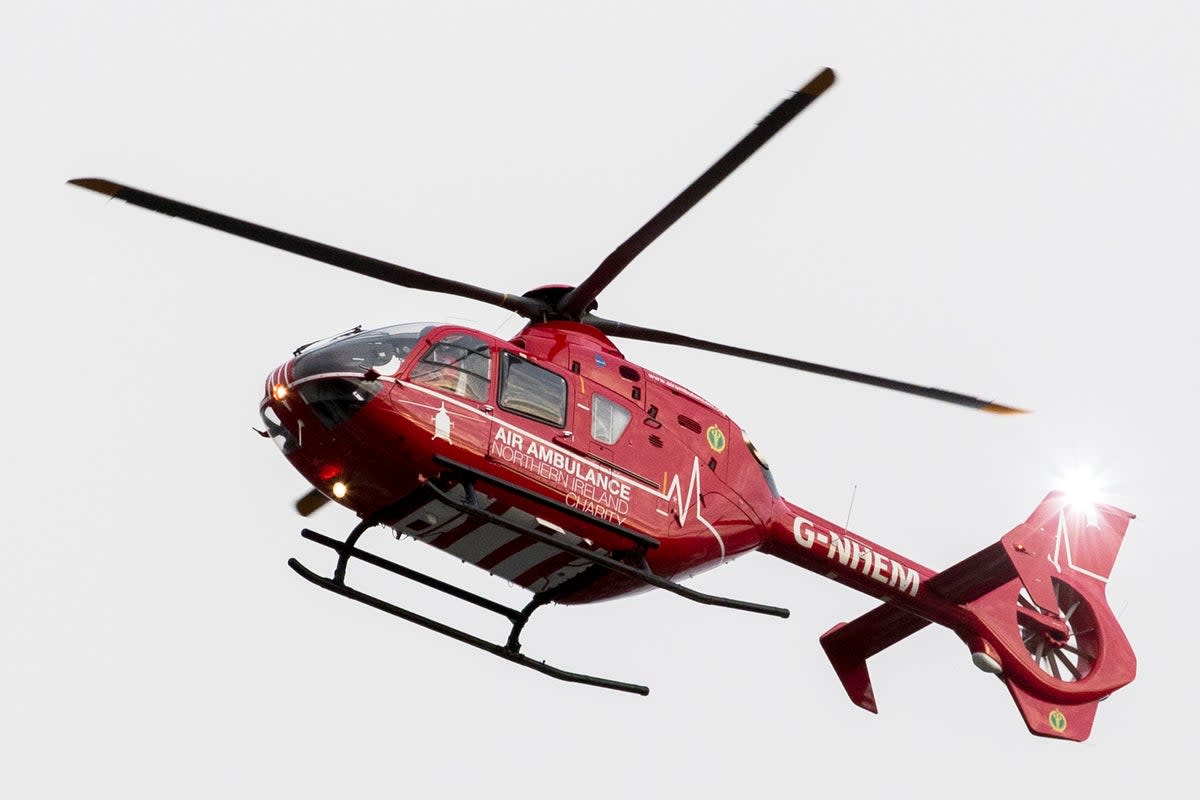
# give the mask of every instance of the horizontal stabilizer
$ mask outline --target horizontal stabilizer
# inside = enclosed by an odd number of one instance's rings
[[[1003,542],[997,542],[966,558],[937,574],[926,583],[929,589],[941,597],[955,603],[968,603],[1013,580],[1018,576]]]
[[[820,641],[852,703],[874,713],[878,711],[866,664],[866,659],[927,626],[930,621],[888,604],[884,604],[848,623],[840,623],[821,636]]]
[[[1099,700],[1077,703],[1051,702],[1035,697],[1010,680],[1005,680],[1006,685],[1019,708],[1030,732],[1034,735],[1078,741],[1083,741],[1089,737]]]

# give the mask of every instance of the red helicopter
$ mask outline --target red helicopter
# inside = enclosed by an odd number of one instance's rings
[[[658,587],[696,602],[787,618],[787,609],[705,594],[678,581],[755,550],[786,560],[883,600],[878,608],[831,629],[819,639],[852,702],[874,713],[877,709],[865,660],[935,621],[953,630],[967,645],[976,666],[1005,682],[1033,734],[1080,741],[1089,735],[1098,702],[1135,678],[1136,659],[1105,598],[1106,583],[1132,514],[1053,492],[999,541],[940,572],[927,568],[782,498],[765,461],[734,421],[693,392],[624,358],[610,336],[672,344],[779,365],[1004,415],[1022,411],[960,394],[605,319],[594,314],[597,296],[634,258],[835,81],[827,68],[762,119],[755,128],[622,244],[578,286],[545,286],[517,296],[419,272],[97,178],[72,179],[77,186],[398,285],[469,298],[515,311],[530,323],[509,342],[459,325],[416,324],[352,331],[301,347],[268,375],[260,411],[268,436],[314,488],[296,506],[305,517],[332,498],[362,518],[343,541],[306,529],[301,536],[338,554],[332,577],[320,576],[292,558],[288,564],[302,577],[321,587],[558,679],[645,695],[648,687],[559,669],[522,653],[520,635],[534,610],[548,603],[583,604]],[[358,560],[500,615],[512,623],[507,641],[494,643],[359,591],[345,582],[349,561]],[[379,525],[446,551],[532,593],[528,604],[517,610],[358,548],[362,534]]]

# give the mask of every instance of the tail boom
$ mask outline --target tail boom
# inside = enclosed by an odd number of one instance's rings
[[[1135,678],[1137,659],[1106,601],[1105,587],[1132,514],[1110,506],[1073,503],[1061,493],[1050,493],[1027,519],[992,545],[937,574],[788,503],[789,520],[775,522],[773,535],[763,551],[824,574],[886,601],[883,605],[849,623],[840,623],[822,636],[820,641],[852,702],[870,711],[878,711],[865,659],[935,622],[952,629],[970,648],[975,665],[1003,680],[1033,734],[1080,741],[1089,735],[1097,703]]]

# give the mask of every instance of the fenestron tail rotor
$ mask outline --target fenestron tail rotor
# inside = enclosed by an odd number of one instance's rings
[[[789,98],[780,103],[744,137],[617,248],[577,287],[565,289],[548,288],[521,294],[509,294],[434,275],[266,227],[101,178],[76,178],[69,183],[157,212],[187,220],[399,286],[454,295],[505,308],[535,322],[564,320],[584,322],[611,336],[663,343],[724,354],[888,389],[998,414],[1025,413],[1020,409],[953,392],[723,344],[593,316],[596,297],[626,268],[628,264],[834,83],[835,73],[827,67]]]

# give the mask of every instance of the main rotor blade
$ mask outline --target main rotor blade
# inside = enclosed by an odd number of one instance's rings
[[[937,388],[922,386],[863,373],[707,341],[673,333],[651,329],[588,315],[582,321],[597,328],[606,335],[674,345],[724,354],[888,389],[997,414],[1024,414],[1028,411]]]
[[[536,300],[497,292],[470,284],[439,277],[207,210],[100,178],[77,178],[67,182],[83,188],[123,200],[131,204],[167,215],[184,219],[360,274],[404,287],[465,297],[505,308],[531,318],[545,312],[545,306]]]
[[[588,278],[561,298],[556,310],[567,319],[579,319],[599,293],[611,283],[631,261],[779,131],[834,83],[836,74],[827,67],[801,89],[777,106],[752,130],[669,203],[609,255]]]

